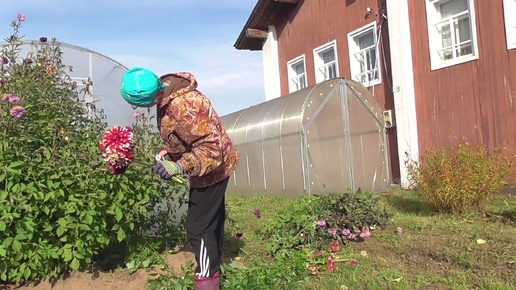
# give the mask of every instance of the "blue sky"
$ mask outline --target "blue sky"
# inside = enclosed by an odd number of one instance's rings
[[[27,16],[21,31],[26,40],[38,39],[42,36],[53,37],[62,42],[84,47],[105,55],[128,67],[140,66],[152,70],[159,75],[170,72],[189,71],[197,77],[199,84],[198,89],[208,96],[219,114],[224,115],[263,102],[265,98],[263,84],[262,52],[242,51],[236,50],[233,46],[256,3],[256,0],[171,0],[167,1],[145,0],[101,0],[97,1],[73,0],[2,0],[0,6],[0,35],[3,39],[11,34],[12,29],[9,25],[19,12]]]

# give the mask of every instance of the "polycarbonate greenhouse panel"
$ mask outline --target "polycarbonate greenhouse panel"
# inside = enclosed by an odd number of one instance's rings
[[[133,113],[135,112],[129,104],[123,100],[120,94],[120,87],[123,74],[127,71],[126,67],[115,60],[99,53],[82,47],[64,43],[59,43],[59,47],[62,53],[62,63],[66,66],[65,70],[72,80],[77,83],[79,96],[84,100],[89,102],[93,102],[97,108],[103,111],[107,118],[107,122],[109,126],[131,126],[134,121]],[[32,41],[26,41],[21,45],[22,51],[21,55],[26,55],[31,52],[35,52],[35,48]],[[136,110],[146,114],[146,109],[143,108]],[[36,45],[50,45],[35,41]]]
[[[285,188],[283,192],[275,192],[274,195],[283,195],[291,197],[302,197],[307,191],[304,177],[305,175],[305,170],[303,166],[303,163],[305,159],[302,149],[303,143],[300,133],[292,133],[288,135],[282,135],[281,140],[281,148],[283,163],[283,168],[282,172],[278,172],[275,174],[281,174],[285,181]]]
[[[236,169],[228,188],[228,193],[251,195],[273,195],[293,197],[300,197],[306,194],[320,194],[359,189],[379,192],[388,191],[388,164],[385,149],[385,133],[381,108],[371,94],[360,84],[348,79],[336,78],[277,99],[271,100],[238,112],[221,117],[225,127],[236,145],[240,155],[240,162]]]
[[[278,172],[282,172],[283,165],[281,147],[281,139],[280,141],[282,120],[279,116],[283,115],[285,107],[280,104],[270,107],[263,118],[268,121],[263,122],[262,133],[263,162],[265,170],[265,177],[263,187],[264,192],[272,195],[276,192],[283,192],[284,186],[284,179],[282,178],[283,174],[277,174]]]
[[[384,149],[385,140],[385,136],[380,133],[383,131],[383,125],[373,118],[374,111],[371,111],[370,102],[360,99],[354,91],[347,87],[347,104],[349,119],[350,136],[352,152],[352,160],[354,188],[366,188],[376,190],[387,182],[385,173],[388,170],[386,162],[377,162],[377,160],[382,160],[385,155]]]
[[[314,107],[316,114],[311,117],[311,121],[305,129],[306,134],[308,162],[308,173],[311,194],[318,194],[326,192],[343,192],[352,188],[351,164],[349,161],[349,151],[350,149],[348,139],[345,135],[345,127],[343,115],[343,98],[340,90],[332,90],[332,93],[326,97],[325,102],[321,103],[319,107]]]

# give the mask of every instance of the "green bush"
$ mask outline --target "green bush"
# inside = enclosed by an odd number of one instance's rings
[[[410,179],[416,187],[417,192],[443,212],[447,212],[459,214],[470,212],[474,210],[483,211],[485,207],[500,190],[506,185],[511,173],[512,162],[504,156],[499,148],[490,154],[485,147],[466,144],[461,144],[455,147],[428,150],[419,158],[419,162],[410,161],[408,165]]]
[[[106,129],[105,119],[93,105],[83,101],[66,71],[67,67],[62,62],[58,42],[54,39],[33,43],[33,50],[26,56],[20,56],[22,43],[19,29],[24,19],[19,17],[11,25],[15,30],[2,47],[0,58],[0,277],[0,281],[10,283],[37,280],[51,276],[57,277],[67,271],[91,267],[101,255],[108,260],[110,254],[108,249],[122,246],[133,254],[140,248],[140,240],[145,239],[141,227],[150,221],[146,218],[155,205],[177,188],[178,184],[161,182],[160,178],[150,173],[152,168],[133,165],[124,175],[111,175],[99,152],[98,143]],[[134,152],[135,158],[151,163],[159,142],[156,135],[149,132],[141,131]],[[142,129],[142,125],[136,125],[135,132]]]
[[[290,252],[294,248],[300,248],[309,247],[323,251],[328,250],[331,244],[335,245],[335,240],[344,245],[352,242],[367,239],[371,236],[371,231],[377,227],[385,226],[389,221],[392,215],[380,203],[380,196],[370,192],[359,190],[354,192],[338,193],[330,193],[312,198],[306,197],[294,203],[280,213],[275,221],[267,225],[264,231],[265,239],[270,241],[268,248],[274,255],[283,255]]]

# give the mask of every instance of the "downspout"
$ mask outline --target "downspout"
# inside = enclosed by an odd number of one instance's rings
[[[398,155],[400,159],[400,171],[401,177],[400,184],[402,188],[407,188],[410,186],[409,179],[409,174],[405,162],[409,160],[417,160],[419,155],[417,119],[415,96],[414,73],[413,68],[410,23],[410,18],[408,6],[408,1],[414,0],[387,0],[388,28],[391,49],[390,50],[392,77],[396,124],[398,147]]]

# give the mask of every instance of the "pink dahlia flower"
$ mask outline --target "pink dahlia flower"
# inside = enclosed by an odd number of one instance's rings
[[[123,127],[115,126],[107,132],[99,143],[99,148],[105,161],[110,165],[113,174],[119,174],[124,173],[127,167],[134,159],[132,153],[132,149],[134,148],[133,135],[133,130],[128,127]]]

